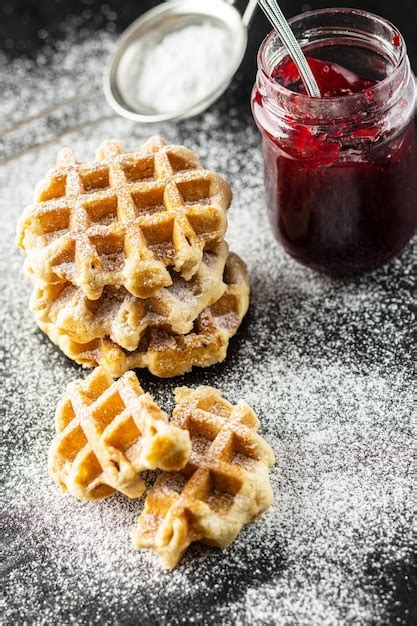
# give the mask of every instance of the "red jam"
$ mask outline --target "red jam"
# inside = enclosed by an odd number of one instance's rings
[[[328,98],[334,98],[348,95],[352,95],[368,89],[376,84],[376,80],[364,78],[336,63],[331,63],[307,56],[307,61],[313,73],[319,87],[321,96]],[[298,70],[294,63],[290,58],[283,62],[274,68],[271,75],[276,81],[289,89],[298,93],[307,94],[304,85],[300,78]]]
[[[253,114],[263,137],[266,198],[269,217],[276,238],[293,257],[311,267],[336,273],[354,273],[368,270],[382,264],[405,246],[417,227],[417,147],[413,99],[410,89],[390,107],[384,107],[385,99],[375,102],[375,86],[380,81],[370,72],[368,76],[323,58],[322,51],[320,59],[309,56],[308,61],[317,81],[323,98],[322,104],[329,118],[308,120],[310,112],[307,101],[305,117],[292,107],[290,92],[281,91],[276,100],[274,90],[265,85],[259,77],[253,93]],[[270,78],[295,93],[306,94],[295,65],[287,57],[270,73]],[[352,117],[332,117],[333,111],[337,111],[337,102],[360,94],[361,105]],[[283,102],[284,97],[288,99],[288,108]]]

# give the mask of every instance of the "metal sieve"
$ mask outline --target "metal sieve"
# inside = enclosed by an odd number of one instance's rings
[[[247,46],[247,31],[257,6],[257,0],[249,0],[242,17],[233,5],[234,0],[229,3],[224,0],[169,0],[148,11],[130,25],[117,42],[117,48],[104,78],[104,90],[106,98],[115,112],[131,120],[148,123],[182,119],[195,115],[205,110],[225,92],[241,63]],[[219,74],[219,79],[208,95],[183,110],[166,113],[159,113],[142,104],[134,93],[135,78],[139,76],[142,56],[149,47],[157,45],[165,35],[182,29],[189,25],[210,24],[224,29],[228,33],[231,44],[231,53],[224,60],[225,66]]]

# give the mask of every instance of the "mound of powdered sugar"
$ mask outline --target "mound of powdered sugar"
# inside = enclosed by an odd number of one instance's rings
[[[159,113],[176,112],[186,109],[208,96],[222,82],[229,68],[224,63],[224,58],[230,58],[231,52],[230,35],[223,29],[215,25],[202,23],[198,25],[191,25],[165,35],[162,39],[144,49],[141,55],[138,50],[137,63],[139,74],[130,78],[135,86],[133,97],[139,104]]]
[[[0,103],[2,133],[0,179],[3,201],[0,257],[1,401],[4,447],[2,513],[4,542],[5,623],[284,624],[406,624],[415,622],[416,561],[415,493],[416,419],[413,391],[412,312],[415,269],[412,243],[400,258],[368,276],[349,281],[327,278],[296,264],[273,242],[263,206],[262,162],[259,137],[246,107],[242,107],[234,89],[218,104],[200,117],[185,122],[146,128],[114,116],[101,94],[101,73],[113,47],[113,35],[104,32],[79,43],[70,36],[53,58],[39,59],[38,63],[0,61],[6,90]],[[229,245],[247,261],[252,281],[251,309],[224,363],[174,380],[161,380],[139,372],[141,383],[169,413],[173,405],[173,389],[178,385],[217,385],[232,403],[244,397],[260,416],[262,433],[276,451],[277,463],[271,474],[276,501],[263,517],[244,528],[234,543],[224,551],[194,545],[176,571],[164,572],[153,554],[132,549],[129,535],[143,504],[117,496],[100,503],[81,503],[59,491],[47,475],[46,457],[53,430],[53,409],[67,382],[85,373],[67,359],[37,330],[27,307],[31,287],[21,273],[22,255],[14,246],[15,223],[24,205],[31,200],[33,186],[53,164],[57,149],[71,144],[80,159],[90,159],[103,138],[118,137],[132,150],[153,133],[196,150],[205,166],[223,174],[233,187],[234,199],[229,215]]]

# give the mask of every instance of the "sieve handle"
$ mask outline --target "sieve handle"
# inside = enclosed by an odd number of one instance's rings
[[[250,26],[256,11],[258,5],[258,1],[256,0],[248,0],[248,2],[245,10],[242,17],[242,24],[247,30]]]
[[[258,4],[258,0],[248,0],[247,4],[242,16],[242,24],[246,30],[251,24],[257,8]],[[237,0],[226,0],[227,3],[231,5],[235,5]]]

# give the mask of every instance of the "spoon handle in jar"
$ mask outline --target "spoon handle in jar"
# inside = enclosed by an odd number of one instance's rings
[[[314,76],[300,47],[295,37],[276,0],[257,0],[260,6],[276,31],[280,37],[289,55],[297,67],[308,94],[312,97],[320,97],[320,91]]]

